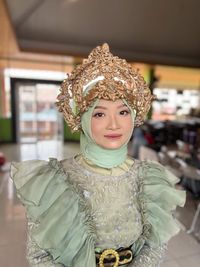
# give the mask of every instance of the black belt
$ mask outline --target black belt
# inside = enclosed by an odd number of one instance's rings
[[[113,267],[122,266],[127,264],[131,262],[133,258],[133,254],[131,249],[130,247],[128,248],[121,248],[116,250],[112,249],[107,249],[99,253],[97,252],[95,252],[96,258],[96,264],[100,267]]]

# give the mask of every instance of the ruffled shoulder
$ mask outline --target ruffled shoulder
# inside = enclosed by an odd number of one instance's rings
[[[34,160],[17,163],[12,163],[11,168],[11,175],[16,187],[18,196],[26,208],[28,218],[37,225],[31,232],[32,237],[39,247],[49,252],[52,256],[55,262],[63,264],[65,266],[75,267],[82,266],[95,266],[94,241],[94,232],[91,220],[81,196],[74,187],[68,180],[68,175],[64,170],[61,163],[54,159],[50,159],[49,162],[38,160]]]
[[[176,177],[163,166],[156,162],[145,161],[142,162],[139,174],[142,187],[141,192],[141,202],[143,203],[144,219],[144,224],[146,228],[146,233],[145,242],[152,246],[159,246],[163,244],[168,242],[170,238],[178,233],[179,229],[178,223],[173,217],[172,213],[176,208],[178,206],[184,206],[186,195],[185,191],[175,189],[175,185],[180,180]]]

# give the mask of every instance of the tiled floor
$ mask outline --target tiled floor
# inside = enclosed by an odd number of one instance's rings
[[[5,167],[5,172],[0,172],[0,267],[28,267],[28,264],[25,258],[26,226],[24,209],[18,200],[15,193],[12,182],[9,177],[9,174]],[[68,157],[79,152],[79,145],[75,143],[70,143],[63,145],[62,143],[52,142],[41,142],[37,144],[16,146],[18,145],[0,145],[0,151],[4,152],[8,161],[16,160],[17,161],[37,158],[46,159],[49,157],[55,157],[59,158]],[[180,233],[169,242],[167,254],[161,267],[200,267],[200,244],[192,236],[187,234],[183,229]],[[177,216],[184,225],[188,227],[191,222],[191,218],[195,210],[194,202],[190,201],[190,196],[188,196],[187,204],[185,208],[177,211]],[[8,163],[7,170],[9,167]]]

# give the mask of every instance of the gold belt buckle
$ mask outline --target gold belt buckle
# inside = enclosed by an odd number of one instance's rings
[[[104,251],[103,252],[100,257],[99,260],[99,265],[100,267],[104,267],[104,261],[106,257],[106,256],[111,255],[115,257],[115,262],[113,266],[114,267],[118,267],[119,265],[119,260],[120,258],[118,252],[112,249],[108,249]]]
[[[131,258],[127,259],[126,258],[120,261],[119,262],[120,265],[123,265],[131,262],[133,258],[133,254],[131,250],[127,250],[125,251],[121,254],[125,256],[130,255],[130,257]]]

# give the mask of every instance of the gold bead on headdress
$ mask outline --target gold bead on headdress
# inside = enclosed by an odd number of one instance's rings
[[[76,67],[67,77],[62,83],[60,93],[57,98],[58,99],[57,104],[59,111],[63,113],[65,120],[73,132],[81,129],[81,116],[93,103],[96,98],[114,101],[121,99],[125,99],[130,107],[136,110],[136,118],[135,125],[138,126],[142,124],[154,98],[143,77],[126,62],[126,60],[114,56],[110,53],[108,44],[101,45],[92,50],[87,59],[84,59],[82,64]]]

